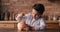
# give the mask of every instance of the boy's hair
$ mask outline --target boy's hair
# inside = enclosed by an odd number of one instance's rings
[[[42,15],[45,10],[45,8],[43,4],[36,4],[33,6],[33,10],[34,8],[38,13]]]

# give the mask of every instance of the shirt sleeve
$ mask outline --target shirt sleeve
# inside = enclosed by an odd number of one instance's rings
[[[45,21],[46,20],[42,19],[40,21],[40,30],[41,30],[45,29],[46,25]]]
[[[17,19],[15,20],[20,22],[21,21],[25,21],[26,19],[26,17],[24,16],[22,17],[18,17],[14,18]],[[17,16],[18,16],[18,15],[17,14]]]
[[[38,25],[35,26],[35,30],[41,30],[45,29],[46,23],[45,25],[45,21],[46,20],[43,19],[39,20],[38,24],[37,22],[36,24]]]

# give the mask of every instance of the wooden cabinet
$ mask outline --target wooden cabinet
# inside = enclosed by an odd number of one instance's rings
[[[0,22],[0,29],[17,29],[17,22],[15,21],[4,21]]]
[[[0,30],[1,28],[4,29],[4,28],[7,29],[8,28],[13,29],[14,28],[14,24],[10,24],[5,23],[1,24],[0,25]]]
[[[59,28],[59,24],[58,23],[54,24],[56,23],[52,24],[54,23],[50,24],[48,24],[45,26],[49,29],[58,29]]]
[[[47,22],[46,23],[46,28],[49,29],[59,29],[59,22],[55,21],[49,21]]]
[[[0,29],[17,29],[17,23],[19,22],[15,21],[0,21]],[[46,21],[46,28],[49,29],[58,29],[59,27],[59,22],[50,21]]]

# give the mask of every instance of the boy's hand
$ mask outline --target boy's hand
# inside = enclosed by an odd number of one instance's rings
[[[19,18],[23,17],[25,14],[23,13],[21,13],[17,15],[16,18],[16,19]]]
[[[25,23],[23,22],[19,22],[18,25],[18,30],[22,30],[25,26]]]
[[[30,29],[28,28],[30,27],[26,27],[22,29],[25,30],[25,31]]]
[[[24,28],[24,30],[34,30],[36,29],[32,26],[26,25]]]

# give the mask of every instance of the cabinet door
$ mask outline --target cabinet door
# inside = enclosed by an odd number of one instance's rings
[[[51,29],[58,29],[59,28],[59,24],[58,23],[54,24],[56,23],[50,23],[52,24],[48,23],[46,26],[46,28]]]
[[[0,30],[1,28],[4,29],[4,28],[7,29],[14,29],[14,24],[0,24]]]

